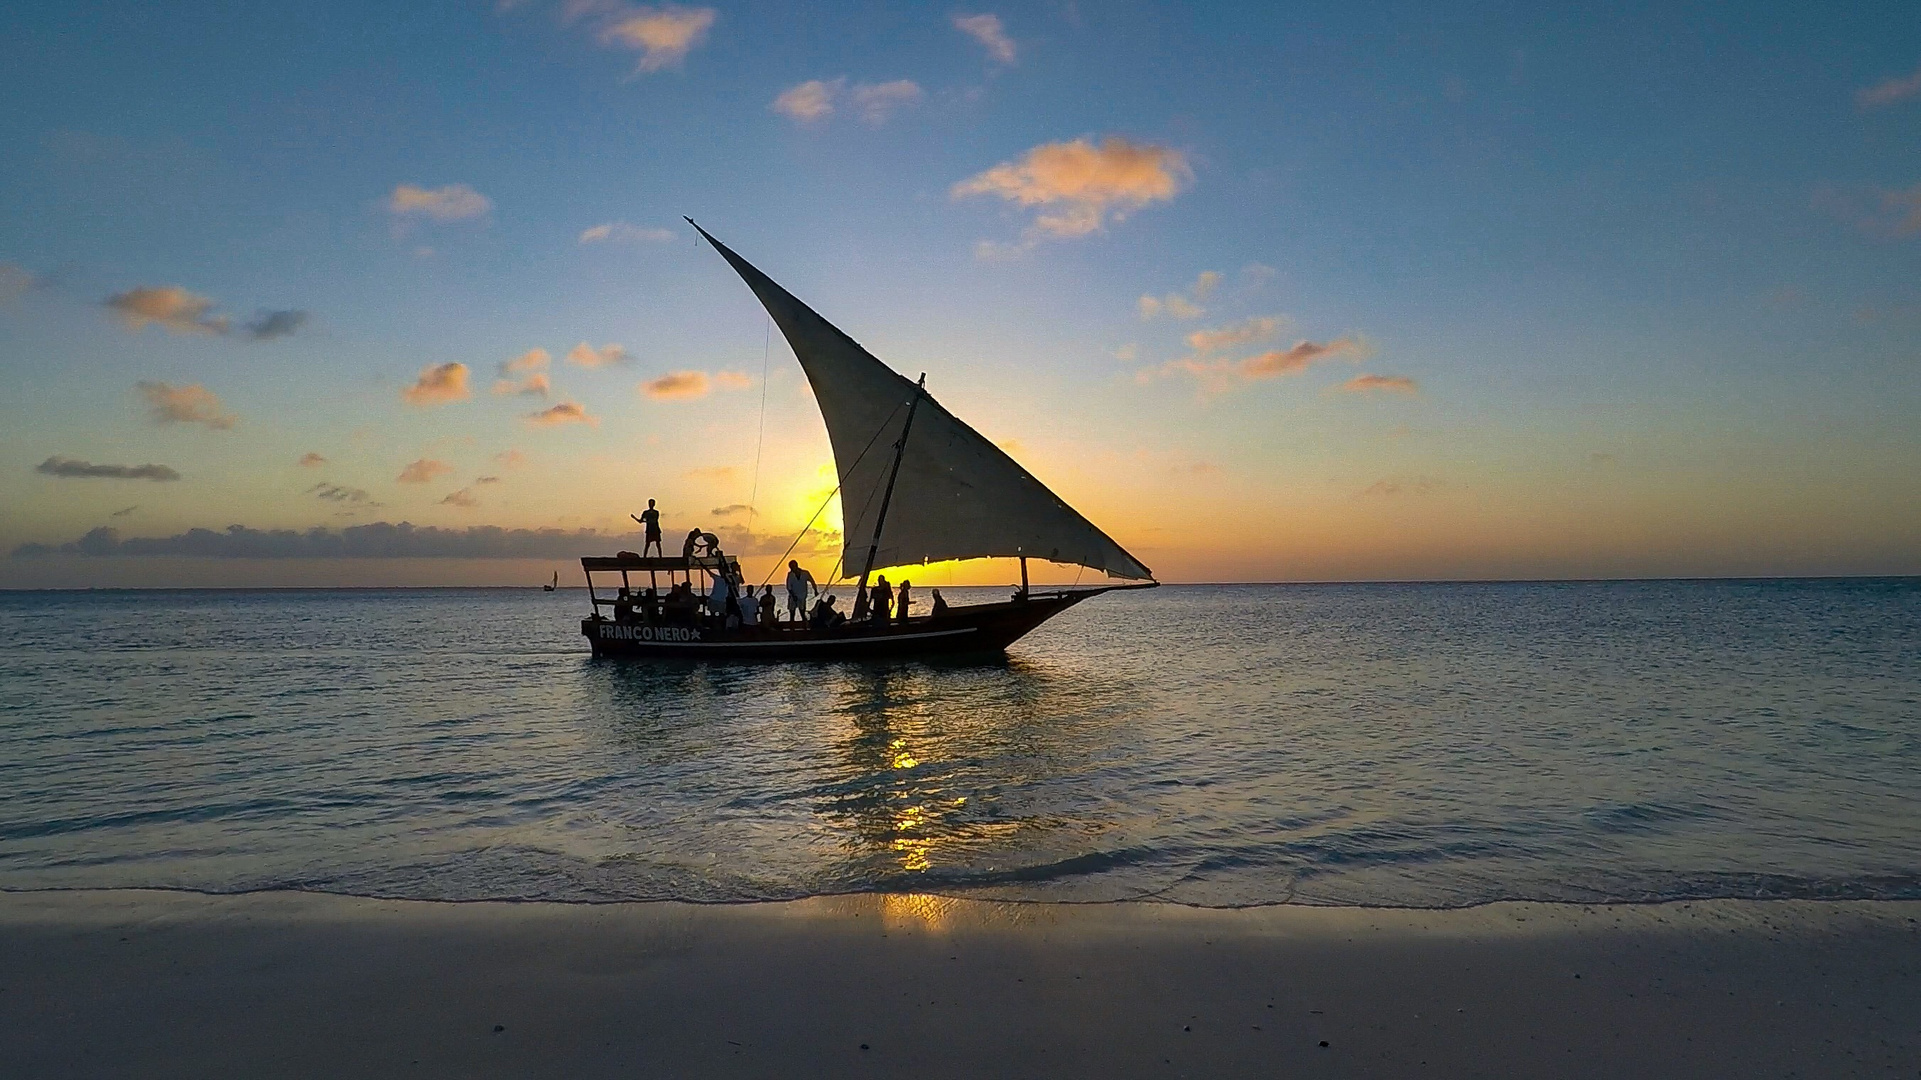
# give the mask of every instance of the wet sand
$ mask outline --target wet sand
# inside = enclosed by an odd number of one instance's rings
[[[285,893],[222,896],[146,891],[0,893],[0,1070],[8,1077],[136,1077],[1194,1076],[1917,1077],[1921,1065],[1921,903],[1719,901],[1639,906],[1500,904],[1454,912],[1286,907],[1225,911],[1152,904],[1019,905],[871,896],[757,905],[420,903]]]

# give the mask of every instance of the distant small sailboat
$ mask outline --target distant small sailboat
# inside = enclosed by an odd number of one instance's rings
[[[558,580],[557,570],[554,574],[552,582],[542,586],[544,592],[553,592],[557,590]]]
[[[1158,585],[1147,567],[983,436],[935,401],[921,380],[908,381],[715,238],[693,225],[754,292],[794,350],[820,407],[835,458],[844,512],[842,566],[860,568],[854,605],[857,614],[867,608],[869,580],[876,570],[947,560],[1012,557],[1020,559],[1021,584],[1009,602],[936,608],[932,615],[791,624],[728,625],[718,611],[699,616],[691,587],[699,576],[705,598],[723,581],[743,586],[737,559],[716,552],[688,557],[583,557],[592,611],[580,626],[595,654],[745,659],[839,659],[998,652],[1055,614],[1101,592]],[[1037,592],[1027,585],[1028,557],[1091,568],[1128,583]],[[660,574],[687,591],[679,612],[658,599]],[[595,591],[595,574],[617,574],[621,590],[613,597]],[[644,573],[645,593],[632,577]]]

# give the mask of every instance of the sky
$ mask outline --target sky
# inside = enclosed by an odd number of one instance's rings
[[[1911,4],[1363,5],[1073,3],[637,5],[618,0],[507,3],[9,5],[0,18],[0,455],[0,587],[530,584],[579,581],[578,556],[637,546],[631,515],[656,498],[669,534],[710,527],[760,576],[790,548],[818,573],[833,569],[839,520],[828,439],[797,363],[744,285],[681,219],[689,215],[1005,449],[1168,582],[1921,574],[1921,25]],[[1011,581],[1009,562],[925,568],[932,583]]]

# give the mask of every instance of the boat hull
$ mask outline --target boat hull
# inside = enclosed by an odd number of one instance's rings
[[[953,608],[941,615],[879,625],[850,623],[824,632],[803,628],[752,628],[731,632],[706,627],[664,626],[583,619],[581,629],[596,656],[686,660],[763,661],[834,661],[998,654],[1041,623],[1099,590],[1035,596],[1027,600]]]

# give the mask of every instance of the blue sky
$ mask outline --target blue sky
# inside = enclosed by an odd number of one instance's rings
[[[376,522],[613,531],[652,494],[689,525],[752,501],[737,546],[784,546],[823,494],[827,446],[798,371],[739,282],[679,221],[688,213],[995,439],[1147,561],[1175,580],[1921,571],[1921,142],[1921,31],[1910,7],[1656,5],[1555,13],[1528,6],[1034,5],[567,5],[41,5],[0,14],[0,257],[0,361],[11,387],[0,438],[0,547],[67,545],[95,527],[160,540],[197,528],[340,529]],[[0,560],[0,583],[518,581],[521,559],[315,562],[57,554]],[[1122,174],[1094,201],[1062,193],[1047,150],[1081,142],[1104,168],[1135,152],[1167,191]],[[493,395],[502,363],[545,348],[548,395]],[[51,458],[174,469],[177,482],[60,474],[39,467]],[[436,403],[401,397],[425,369],[464,364],[469,395]],[[125,296],[205,306],[135,327]],[[653,397],[640,386],[688,371],[705,375],[705,394]],[[270,311],[304,312],[291,333],[255,341],[243,327]],[[578,343],[621,345],[625,360],[590,368],[564,359]],[[527,417],[567,401],[596,423],[533,425]],[[1236,345],[1196,351],[1195,332],[1238,332]],[[1081,215],[1068,236],[1039,223],[1064,209]]]

